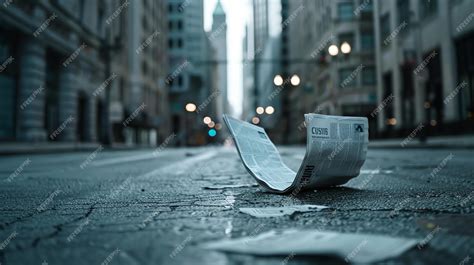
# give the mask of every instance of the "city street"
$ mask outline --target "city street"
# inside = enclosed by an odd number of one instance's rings
[[[88,152],[8,156],[0,159],[1,202],[0,213],[0,264],[287,264],[321,264],[346,263],[342,260],[310,256],[288,256],[259,257],[206,250],[200,247],[201,243],[219,239],[256,235],[274,229],[281,230],[295,228],[361,233],[370,233],[417,238],[426,243],[382,264],[472,264],[474,245],[473,211],[474,195],[474,176],[473,151],[466,149],[369,149],[361,175],[341,187],[300,193],[296,197],[265,192],[245,170],[234,147],[204,147],[196,148],[119,151],[99,150]],[[303,204],[327,205],[331,208],[318,212],[308,212],[273,218],[258,218],[239,212],[240,207],[265,207]],[[296,170],[304,156],[304,147],[281,147],[280,154],[291,169]]]

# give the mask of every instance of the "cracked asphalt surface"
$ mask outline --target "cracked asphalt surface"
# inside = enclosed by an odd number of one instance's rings
[[[458,149],[370,149],[361,175],[341,187],[300,193],[297,197],[267,193],[246,172],[233,146],[208,148],[166,149],[154,157],[151,150],[119,151],[100,151],[91,160],[92,152],[12,156],[0,158],[0,264],[227,264],[338,264],[344,261],[326,257],[290,256],[260,257],[204,250],[198,244],[212,240],[256,235],[272,229],[304,228],[345,232],[371,233],[419,238],[429,243],[425,247],[413,249],[394,259],[386,260],[381,264],[459,264],[474,255],[474,177],[473,151]],[[255,218],[239,212],[239,207],[257,207],[295,205],[316,204],[332,207],[320,212],[296,213],[290,216],[274,218]],[[279,148],[283,158],[290,168],[297,170],[304,155],[304,147]],[[464,264],[473,264],[472,258]]]

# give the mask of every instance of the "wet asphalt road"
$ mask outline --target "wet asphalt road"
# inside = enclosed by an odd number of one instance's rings
[[[464,264],[472,264],[474,255],[474,158],[472,150],[427,149],[405,150],[398,149],[390,150],[378,149],[370,150],[361,175],[342,187],[301,193],[296,198],[264,192],[246,172],[234,148],[166,149],[154,157],[151,150],[123,151],[106,151],[0,157],[0,265],[19,264],[336,264],[345,262],[328,258],[280,256],[264,257],[221,253],[202,249],[199,244],[210,240],[255,235],[273,229],[303,228],[347,232],[374,233],[424,239],[430,244],[422,249],[415,248],[397,258],[388,260],[382,264]],[[293,215],[275,218],[255,218],[239,212],[240,207],[284,206],[296,204],[316,204],[329,206],[333,209],[320,212],[297,213]],[[282,158],[296,171],[304,155],[304,148],[280,148]]]

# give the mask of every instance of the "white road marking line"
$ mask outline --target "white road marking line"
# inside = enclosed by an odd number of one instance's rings
[[[167,172],[175,174],[182,174],[188,172],[192,166],[193,166],[198,162],[211,158],[217,154],[217,151],[207,151],[203,153],[187,159],[173,163],[161,168],[156,169],[152,171],[141,175],[136,178],[146,178],[154,176],[158,174]]]
[[[151,153],[137,155],[135,156],[128,156],[115,158],[105,159],[94,162],[92,162],[92,166],[103,166],[107,165],[118,164],[126,162],[133,162],[142,160],[146,160],[156,158],[162,157],[165,153],[161,153],[157,155],[154,155],[153,152],[149,152]]]

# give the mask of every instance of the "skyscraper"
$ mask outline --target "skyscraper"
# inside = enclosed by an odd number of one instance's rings
[[[422,129],[421,133],[445,134],[461,130],[465,133],[474,130],[474,57],[472,51],[474,43],[474,25],[471,21],[474,2],[466,0],[452,1],[428,0],[416,0],[382,1],[376,0],[374,4],[374,14],[375,40],[377,64],[377,90],[378,100],[384,107],[375,112],[378,123],[378,128],[382,136],[405,136]]]
[[[298,130],[290,130],[290,141],[302,143],[306,137],[303,123],[304,119],[303,114],[313,112],[325,114],[356,116],[368,116],[371,129],[375,127],[375,119],[370,118],[370,114],[376,106],[376,87],[374,37],[372,21],[372,8],[371,1],[353,1],[337,0],[331,1],[315,0],[296,0],[289,2],[289,14],[286,25],[289,29],[288,41],[290,45],[289,56],[293,63],[289,67],[291,74],[299,74],[301,81],[301,85],[292,91],[290,97],[291,114],[290,120]],[[364,7],[358,7],[363,3]]]
[[[229,111],[227,95],[227,26],[226,15],[220,0],[218,0],[217,4],[214,10],[213,14],[212,31],[207,34],[215,50],[216,54],[215,59],[217,63],[217,78],[218,88],[219,92],[216,99],[216,110],[217,120],[220,121],[222,120],[222,114],[226,113]]]
[[[245,35],[243,41],[243,63],[242,67],[243,75],[243,90],[242,115],[242,119],[249,120],[255,112],[255,108],[256,102],[255,98],[254,85],[254,67],[253,60],[255,55],[253,43],[253,38],[252,34],[253,32],[253,28],[249,22],[248,23],[245,28]]]
[[[166,16],[163,1],[61,1],[27,2],[6,1],[0,10],[0,63],[2,67],[0,73],[0,110],[2,121],[0,125],[0,140],[6,141],[75,142],[124,142],[155,145],[159,134],[167,135],[167,89],[163,81],[167,71],[166,50],[163,41],[167,32],[163,27]],[[12,61],[3,61],[11,57]]]
[[[258,99],[260,96],[260,89],[259,84],[261,79],[259,75],[260,60],[262,55],[262,52],[267,44],[267,41],[269,37],[269,11],[268,0],[253,0],[252,3],[253,15],[252,20],[253,28],[252,33],[253,31],[253,55],[254,63],[253,67],[254,79],[254,91],[253,113],[259,104]]]
[[[169,119],[168,94],[168,87],[165,81],[168,72],[167,49],[167,13],[165,1],[132,1],[122,7],[123,3],[117,2],[113,10],[122,10],[117,17],[110,17],[108,24],[112,37],[113,43],[111,48],[119,49],[118,53],[111,57],[112,62],[110,71],[110,75],[117,75],[116,82],[111,83],[111,117],[113,124],[113,137],[115,141],[129,144],[154,145],[168,137],[170,133]],[[135,117],[128,122],[126,122],[129,117]]]
[[[202,118],[199,113],[192,113],[185,111],[186,104],[194,104],[197,108],[205,100],[208,88],[208,66],[205,62],[206,51],[206,34],[204,30],[203,9],[203,1],[191,1],[169,0],[168,3],[168,44],[170,68],[168,77],[165,82],[170,86],[170,95],[172,127],[173,132],[181,136],[176,140],[179,145],[189,144],[190,145],[197,144],[197,138],[202,138],[202,132],[198,130],[199,124],[202,124]]]

